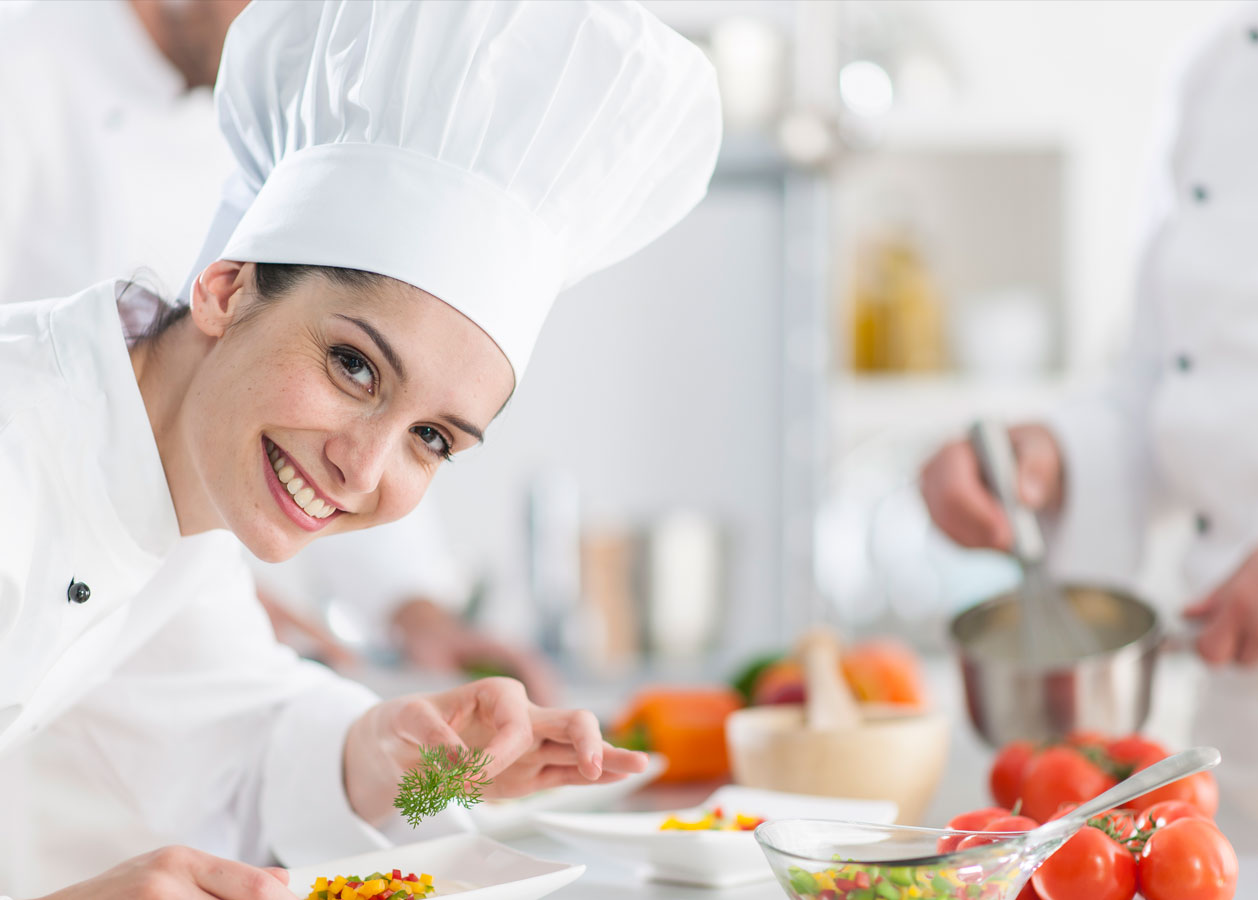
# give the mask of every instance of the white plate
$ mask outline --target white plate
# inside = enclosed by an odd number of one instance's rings
[[[648,755],[648,764],[645,770],[613,783],[590,785],[570,785],[543,791],[518,799],[482,802],[471,807],[469,815],[480,832],[500,840],[510,839],[535,832],[533,817],[542,812],[582,812],[605,809],[657,778],[668,765],[664,756],[652,753]]]
[[[456,895],[462,900],[533,900],[551,893],[578,878],[585,870],[585,865],[572,865],[544,860],[522,853],[478,834],[459,834],[362,854],[315,865],[290,868],[290,890],[304,899],[317,878],[351,874],[363,876],[375,871],[386,872],[396,868],[408,872],[433,874],[438,897]]]
[[[685,831],[660,831],[660,825],[670,814],[693,820],[715,806],[722,806],[727,815],[738,813],[770,819],[783,818],[814,818],[892,824],[898,811],[895,802],[818,797],[731,786],[722,787],[696,807],[688,810],[626,813],[541,813],[535,816],[535,826],[545,834],[584,851],[640,867],[647,878],[711,887],[728,887],[773,878],[772,873],[751,832]]]

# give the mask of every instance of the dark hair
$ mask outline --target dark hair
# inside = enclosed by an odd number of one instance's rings
[[[374,287],[389,279],[385,276],[357,269],[314,265],[267,263],[256,263],[254,283],[258,297],[266,302],[284,297],[309,277],[319,276],[343,287],[360,290]],[[190,309],[187,303],[163,303],[159,311],[137,343],[154,341],[177,323],[186,317]]]

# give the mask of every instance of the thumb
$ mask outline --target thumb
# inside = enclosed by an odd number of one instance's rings
[[[285,885],[289,884],[290,879],[288,870],[280,867],[266,867],[264,870]]]

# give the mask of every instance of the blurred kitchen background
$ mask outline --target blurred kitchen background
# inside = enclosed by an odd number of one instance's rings
[[[726,110],[727,139],[710,195],[698,210],[655,246],[561,296],[519,391],[482,447],[445,469],[432,487],[460,563],[477,587],[474,614],[484,627],[519,639],[534,634],[574,678],[648,671],[676,678],[727,671],[759,651],[785,647],[806,622],[830,620],[852,635],[891,630],[926,649],[942,646],[942,623],[959,607],[1014,583],[1017,569],[996,554],[958,550],[931,528],[913,482],[924,455],[980,414],[1015,420],[1035,415],[1105,369],[1120,349],[1132,306],[1133,253],[1141,226],[1142,189],[1171,63],[1187,37],[1224,12],[1228,4],[1198,0],[1038,2],[1034,0],[657,0],[647,5],[710,53],[719,73]],[[1169,592],[1174,572],[1151,574],[1158,591]],[[1158,539],[1176,541],[1176,525]]]

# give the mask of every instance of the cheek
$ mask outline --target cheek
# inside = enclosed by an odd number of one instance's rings
[[[414,471],[394,477],[381,485],[379,506],[376,511],[378,515],[371,525],[382,524],[397,520],[409,514],[419,503],[431,482],[432,473],[413,466]]]

